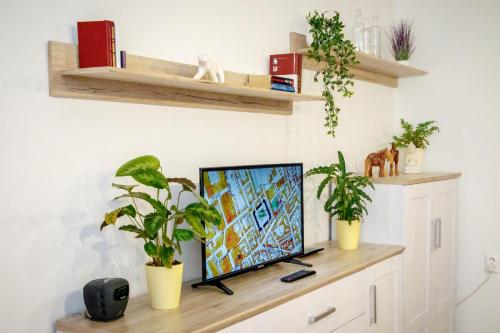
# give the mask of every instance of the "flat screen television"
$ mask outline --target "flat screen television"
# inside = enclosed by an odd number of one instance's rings
[[[205,168],[200,168],[200,194],[221,213],[222,223],[218,226],[205,225],[207,236],[202,246],[202,274],[203,284],[211,284],[234,275],[264,267],[271,264],[304,254],[303,202],[303,165],[299,163],[283,164]]]

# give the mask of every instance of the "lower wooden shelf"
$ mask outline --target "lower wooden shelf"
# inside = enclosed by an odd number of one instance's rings
[[[209,109],[214,109],[277,114],[288,115],[293,113],[293,102],[322,101],[324,97],[303,94],[299,94],[249,87],[245,85],[248,80],[248,74],[232,72],[225,72],[226,83],[222,84],[204,80],[196,80],[192,79],[197,70],[197,66],[131,55],[127,54],[127,69],[112,67],[78,68],[78,58],[77,45],[50,41],[49,46],[50,95],[57,97],[77,98],[123,102]]]

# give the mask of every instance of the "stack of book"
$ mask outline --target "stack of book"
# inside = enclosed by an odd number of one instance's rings
[[[271,78],[271,89],[276,90],[290,92],[296,92],[296,79],[292,78],[289,77],[293,75],[290,75],[282,76],[272,75]]]
[[[302,62],[302,55],[291,53],[286,54],[278,54],[270,56],[269,70],[271,77],[271,89],[292,92],[301,92]]]
[[[118,52],[118,40],[114,22],[107,20],[99,21],[77,22],[78,38],[79,68],[98,67],[108,66],[125,68],[125,51]]]

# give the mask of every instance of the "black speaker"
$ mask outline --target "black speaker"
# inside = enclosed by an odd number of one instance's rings
[[[86,315],[88,319],[99,321],[111,321],[120,318],[124,313],[127,306],[129,293],[129,285],[126,279],[119,278],[104,278],[90,281],[84,286],[83,291],[84,302],[86,307]]]

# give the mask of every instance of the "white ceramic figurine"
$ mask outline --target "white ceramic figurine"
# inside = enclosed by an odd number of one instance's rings
[[[224,71],[222,67],[219,63],[209,60],[208,55],[199,55],[198,58],[199,63],[199,67],[197,72],[193,79],[200,80],[207,72],[209,76],[212,81],[220,83],[224,83],[225,79],[224,75]]]

